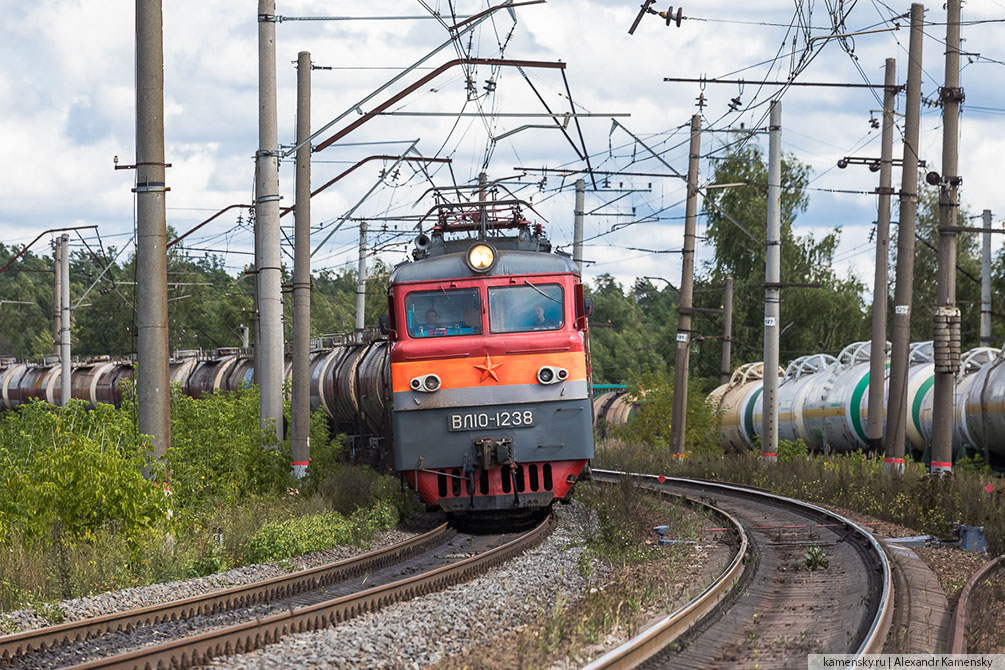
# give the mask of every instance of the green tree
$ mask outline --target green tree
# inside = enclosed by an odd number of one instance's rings
[[[639,305],[634,294],[626,295],[620,285],[609,274],[597,277],[596,284],[591,293],[594,303],[594,313],[590,320],[590,340],[593,381],[599,383],[623,383],[634,376],[666,370],[667,364],[660,352],[661,343],[666,334],[664,330],[647,323],[644,309]]]
[[[629,423],[615,430],[615,434],[632,443],[657,448],[666,448],[670,441],[673,380],[666,372],[647,373],[634,377],[629,384],[629,392],[639,403]],[[689,389],[686,406],[685,445],[688,452],[720,452],[720,417],[716,409],[706,401],[706,389],[708,385],[702,380],[694,380]]]
[[[767,199],[767,170],[760,147],[748,145],[716,165],[713,183],[720,184],[743,182],[745,186],[709,190],[703,206],[706,223],[706,238],[714,247],[714,255],[696,286],[696,306],[719,307],[722,294],[708,289],[722,286],[727,276],[734,276],[733,349],[734,362],[760,360],[763,352],[763,309]],[[790,155],[782,159],[781,232],[781,281],[792,283],[819,283],[821,288],[790,288],[782,290],[780,334],[780,351],[782,361],[806,354],[823,352],[835,354],[848,343],[867,336],[868,326],[861,294],[865,287],[856,277],[838,277],[831,265],[841,230],[836,229],[817,240],[812,234],[798,235],[794,221],[807,207],[808,168]],[[720,347],[704,346],[697,353],[693,369],[698,376],[718,376]],[[721,212],[728,213],[735,223]]]
[[[10,355],[22,358],[50,355],[53,349],[52,326],[53,302],[53,266],[51,260],[37,256],[29,251],[0,275],[0,355]],[[0,267],[6,264],[17,251],[14,247],[10,247],[0,243]]]

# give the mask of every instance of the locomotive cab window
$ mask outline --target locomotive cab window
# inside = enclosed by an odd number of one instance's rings
[[[405,298],[404,305],[408,334],[415,338],[482,334],[481,303],[477,289],[453,289],[449,290],[410,292]]]
[[[564,321],[564,295],[562,287],[557,284],[534,284],[526,280],[523,285],[488,287],[488,293],[491,333],[506,333],[557,330],[562,328]]]

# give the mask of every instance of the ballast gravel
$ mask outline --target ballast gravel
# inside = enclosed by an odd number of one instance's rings
[[[555,531],[537,547],[469,582],[369,613],[330,629],[290,636],[273,645],[249,654],[215,660],[211,667],[241,670],[260,670],[264,668],[325,668],[374,669],[387,668],[418,669],[483,644],[495,637],[531,623],[557,606],[578,598],[590,588],[606,581],[606,572],[598,561],[588,570],[579,570],[584,537],[589,527],[587,511],[578,504],[555,507],[559,522]]]
[[[366,546],[341,546],[288,559],[284,564],[266,563],[241,567],[208,576],[113,591],[58,603],[67,622],[168,602],[262,580],[334,562],[407,540],[415,535],[395,529],[380,533]],[[11,632],[40,628],[52,625],[45,617],[31,609],[24,609],[0,615],[0,630]]]

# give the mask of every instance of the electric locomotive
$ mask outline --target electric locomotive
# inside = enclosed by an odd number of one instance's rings
[[[388,334],[392,392],[393,463],[426,504],[454,513],[475,513],[528,508],[547,508],[556,500],[568,499],[574,483],[589,472],[593,443],[587,318],[592,302],[584,296],[580,272],[570,256],[553,252],[540,226],[524,220],[516,207],[510,216],[489,221],[484,207],[448,219],[441,209],[439,222],[428,235],[419,234],[412,260],[395,267],[389,282],[389,314],[382,318],[382,329]]]

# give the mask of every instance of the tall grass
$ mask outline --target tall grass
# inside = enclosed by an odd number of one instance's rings
[[[932,478],[922,464],[909,461],[901,478],[885,475],[882,460],[868,458],[862,454],[813,456],[798,448],[781,451],[779,463],[767,464],[754,452],[738,454],[691,454],[679,461],[670,457],[667,452],[646,446],[610,441],[598,445],[596,467],[723,480],[760,487],[785,496],[842,507],[939,537],[949,537],[954,523],[984,526],[991,554],[996,555],[1005,551],[1005,498],[1002,491],[1003,481],[989,473],[959,469],[950,477]]]

